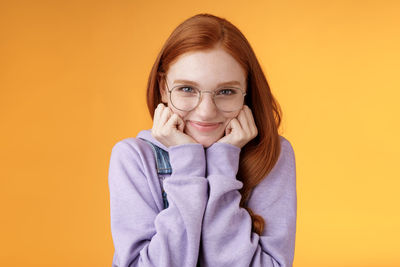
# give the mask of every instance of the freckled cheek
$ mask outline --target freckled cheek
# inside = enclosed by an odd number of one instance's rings
[[[174,112],[172,113],[174,113],[178,115],[184,120],[185,120],[186,115],[187,117],[188,112],[184,112],[176,109],[169,103],[168,107]]]
[[[236,118],[239,113],[240,112],[234,112],[236,113],[228,114],[224,114],[224,118],[225,120],[223,124],[223,128],[225,129],[228,124],[231,120],[231,119]]]
[[[239,113],[240,112],[236,112],[232,113],[228,113],[224,115],[226,116],[224,116],[226,121],[227,124],[231,119],[236,118],[237,118],[237,117]]]

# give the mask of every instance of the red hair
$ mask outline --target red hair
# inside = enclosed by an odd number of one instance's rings
[[[153,66],[148,79],[147,92],[147,105],[152,118],[157,105],[161,102],[160,88],[164,85],[164,78],[170,66],[181,55],[188,52],[211,49],[217,46],[221,47],[238,61],[246,72],[247,84],[247,93],[245,101],[252,111],[258,131],[258,135],[241,149],[239,168],[237,178],[244,183],[240,192],[242,196],[240,206],[248,211],[252,219],[253,230],[260,235],[264,231],[265,222],[263,218],[255,213],[247,206],[247,202],[254,187],[267,176],[277,161],[280,153],[280,141],[278,131],[281,122],[282,112],[280,106],[273,96],[261,67],[249,43],[239,29],[225,19],[208,14],[198,14],[182,22],[172,33],[161,50]]]

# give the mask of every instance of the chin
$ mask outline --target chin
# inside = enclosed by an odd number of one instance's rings
[[[201,132],[194,128],[190,126],[189,127],[185,127],[184,132],[186,134],[192,137],[197,143],[201,144],[204,148],[208,148],[209,147],[215,143],[224,136],[226,123],[222,126],[222,127],[214,131],[210,132]]]
[[[203,147],[207,148],[212,145],[224,136],[224,131],[223,131],[219,133],[212,133],[209,135],[200,134],[194,131],[185,131],[185,133],[192,137],[196,142],[203,145]]]
[[[211,142],[213,143],[202,143],[203,147],[206,148],[210,147],[211,145],[215,143],[216,142]]]
[[[207,148],[216,142],[219,139],[212,138],[214,139],[206,138],[194,138],[196,141],[197,142],[203,145],[203,147]]]

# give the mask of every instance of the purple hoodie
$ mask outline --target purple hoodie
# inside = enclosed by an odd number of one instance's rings
[[[206,266],[215,267],[280,266],[285,267],[292,266],[294,255],[297,205],[296,186],[296,172],[294,152],[288,140],[280,135],[281,153],[277,162],[272,170],[253,190],[247,205],[265,220],[265,227],[261,236],[252,231],[252,221],[248,212],[239,206],[241,196],[238,190],[243,186],[242,182],[236,179],[239,163],[240,148],[226,143],[215,143],[206,149],[200,144],[187,144],[174,146],[167,148],[151,136],[151,130],[140,131],[137,138],[127,138],[115,144],[112,150],[109,171],[109,179],[111,218],[111,229],[115,250],[112,266],[137,266],[174,267]],[[146,139],[169,152],[172,174],[166,176],[163,183],[169,204],[168,208],[164,209],[159,178],[156,170],[155,159],[151,146],[139,138]]]

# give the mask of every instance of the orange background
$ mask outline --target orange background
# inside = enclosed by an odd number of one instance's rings
[[[197,13],[206,12],[227,18],[244,33],[252,45],[264,69],[273,91],[283,109],[284,117],[281,134],[290,140],[295,150],[297,168],[298,216],[295,267],[332,266],[400,266],[399,245],[400,234],[399,195],[400,179],[399,162],[400,36],[400,1],[329,1],[313,0],[291,1],[284,0],[264,1],[81,1],[0,1],[0,96],[1,136],[0,143],[1,185],[0,189],[1,221],[0,261],[2,266],[110,266],[113,253],[109,216],[108,165],[112,146],[121,139],[134,136],[141,130],[151,128],[152,123],[145,104],[145,90],[148,74],[159,50],[171,31],[183,20]]]

